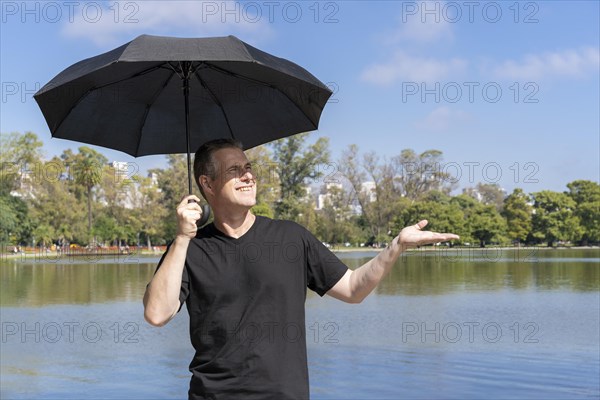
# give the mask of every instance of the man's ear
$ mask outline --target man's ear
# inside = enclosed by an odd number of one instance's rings
[[[205,192],[206,192],[212,189],[210,181],[207,175],[201,175],[199,179],[199,182]]]

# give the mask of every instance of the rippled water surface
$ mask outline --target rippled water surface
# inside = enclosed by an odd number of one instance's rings
[[[491,398],[583,399],[600,398],[600,255],[598,250],[519,250],[459,250],[417,251],[401,258],[392,272],[361,305],[351,305],[309,293],[307,300],[307,336],[312,399],[387,399],[410,398],[470,399]],[[2,323],[0,394],[1,399],[48,398],[113,398],[144,399],[185,398],[189,380],[187,366],[193,354],[189,341],[185,311],[163,328],[152,328],[143,321],[141,298],[158,259],[130,257],[98,260],[62,260],[30,259],[2,260],[0,267],[0,316]],[[360,265],[376,253],[338,253],[352,269]]]

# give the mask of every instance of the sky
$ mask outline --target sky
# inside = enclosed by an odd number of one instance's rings
[[[481,183],[496,183],[509,192],[518,187],[529,193],[543,190],[566,191],[566,184],[577,179],[600,181],[600,2],[596,1],[286,1],[242,2],[210,1],[1,1],[0,60],[1,101],[0,126],[1,133],[33,131],[43,140],[46,159],[82,144],[52,137],[32,94],[65,68],[78,61],[111,50],[142,34],[184,37],[200,37],[234,35],[253,46],[302,65],[334,91],[323,112],[318,130],[310,138],[329,137],[332,160],[342,164],[342,150],[355,143],[361,152],[374,152],[386,160],[409,148],[418,153],[431,149],[443,151],[442,171],[450,174],[458,190]],[[110,160],[129,162],[140,172],[166,166],[165,156],[130,157],[124,153],[97,147]]]

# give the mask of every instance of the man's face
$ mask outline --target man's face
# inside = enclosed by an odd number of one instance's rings
[[[215,180],[210,179],[216,203],[222,206],[241,206],[249,208],[256,204],[256,183],[250,163],[243,151],[237,148],[226,148],[215,151],[213,155],[214,166],[216,170]]]

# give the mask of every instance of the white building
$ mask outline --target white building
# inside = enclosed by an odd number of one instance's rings
[[[319,210],[323,209],[328,201],[331,201],[331,192],[334,188],[338,191],[342,191],[343,187],[341,183],[326,183],[324,189],[324,193],[319,194],[317,197],[315,210]]]
[[[114,169],[115,173],[115,182],[120,182],[126,179],[130,176],[131,176],[130,170],[131,164],[127,162],[113,161],[107,164]]]
[[[375,182],[371,181],[366,181],[368,182],[363,182],[361,185],[361,194],[365,195],[367,196],[367,200],[369,203],[374,202],[377,200],[376,190],[376,186]]]

